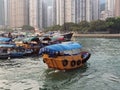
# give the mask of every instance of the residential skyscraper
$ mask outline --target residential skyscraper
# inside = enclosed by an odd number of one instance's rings
[[[5,17],[4,15],[5,22],[5,26],[8,26],[9,24],[9,20],[8,15],[9,17],[8,12],[8,6],[9,8],[8,4],[8,0],[4,0],[4,7]]]
[[[9,15],[9,24],[10,26],[15,28],[20,27],[22,27],[24,25],[28,25],[28,17],[27,19],[28,15],[28,4],[25,3],[28,3],[28,0],[8,0],[8,7],[9,5],[8,9],[9,13],[8,11]]]
[[[42,20],[43,28],[46,28],[47,26],[47,6],[48,8],[47,2],[48,1],[44,0],[42,2]]]
[[[4,5],[4,0],[0,0],[0,25],[3,25],[1,26],[5,25],[5,5],[4,7],[5,3]]]
[[[47,13],[47,19],[46,17],[47,21],[46,19],[47,23],[47,26],[45,27],[49,27],[55,25],[56,23],[55,24],[56,20],[55,22],[56,18],[55,19],[56,15],[55,11],[56,11],[55,5],[56,3],[55,4],[56,0],[48,0],[44,3],[47,5],[45,5],[47,10],[46,15]],[[47,2],[47,1],[51,1],[52,2]],[[44,10],[44,12],[45,12],[45,11]],[[45,15],[45,14],[44,13],[44,15]]]
[[[53,15],[52,10],[53,10],[52,6],[49,6],[47,10],[47,27],[49,27],[53,25]]]
[[[43,9],[42,4],[42,0],[29,0],[29,25],[30,25],[36,28],[37,29],[41,29],[43,28],[42,24],[43,26],[42,21],[42,7]]]
[[[65,1],[63,0],[56,0],[56,24],[59,25],[63,25],[65,21]]]
[[[115,7],[114,9],[115,5],[115,0],[106,0],[105,5],[105,11],[107,15],[107,17],[114,17],[114,11]]]
[[[52,8],[53,12],[52,10],[53,14],[53,25],[56,25],[56,0],[53,0],[52,4],[53,10]]]
[[[91,1],[92,0],[75,0],[75,4],[76,8],[75,7],[76,13],[75,12],[76,16],[76,23],[78,23],[85,20],[88,21],[92,20],[91,19],[91,17],[90,17],[92,13],[91,14],[92,10],[91,4],[92,6]]]
[[[100,0],[92,0],[92,20],[98,20],[100,17]]]
[[[65,0],[64,2],[64,6],[65,12],[64,10],[64,15],[65,19],[64,17],[66,23],[67,22],[72,22],[72,0]]]
[[[34,27],[37,28],[38,28],[38,0],[29,0],[29,24]]]
[[[71,7],[72,5],[71,10],[72,18],[71,16],[72,22],[76,23],[76,5],[75,1],[77,0],[72,0],[71,5],[72,3]]]
[[[57,24],[61,25],[65,22],[71,22],[78,23],[84,20],[89,21],[94,20],[99,18],[99,6],[97,6],[95,7],[96,4],[99,5],[99,0],[95,0],[97,1],[95,2],[92,0],[56,0],[56,18]],[[93,9],[94,8],[96,9]]]
[[[86,3],[86,21],[91,21],[92,19],[93,12],[92,5],[92,1],[95,1],[93,0],[87,0]]]
[[[43,29],[43,17],[42,13],[43,7],[42,0],[38,0],[38,27],[40,30]]]
[[[115,15],[116,17],[120,16],[120,0],[115,0]]]

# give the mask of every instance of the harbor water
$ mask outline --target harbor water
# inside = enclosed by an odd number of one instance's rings
[[[60,71],[56,70],[48,69],[46,64],[44,63],[43,62],[41,57],[33,57],[17,59],[4,60],[0,60],[0,90],[120,90],[120,38],[82,38],[79,37],[75,38],[76,41],[82,44],[84,50],[86,50],[90,52],[91,54],[91,56],[87,63],[82,67],[78,69],[67,71]]]

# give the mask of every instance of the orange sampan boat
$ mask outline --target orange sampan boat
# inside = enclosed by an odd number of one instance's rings
[[[42,54],[44,64],[45,62],[49,68],[51,68],[61,70],[68,70],[72,69],[79,68],[85,64],[90,57],[92,55],[88,52],[81,51],[82,47],[83,46],[78,43],[74,42],[63,42],[65,43],[51,45],[49,46],[43,47],[45,48],[40,49],[39,54]]]

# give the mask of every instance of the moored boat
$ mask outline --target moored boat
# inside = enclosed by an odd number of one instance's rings
[[[0,44],[4,44],[2,43],[7,44],[12,42],[12,38],[2,37],[0,37]]]
[[[23,48],[18,47],[14,44],[0,44],[0,59],[4,59],[13,58],[19,58],[23,57],[24,53],[25,52],[21,49]]]
[[[15,45],[7,44],[0,44],[0,59],[8,59],[10,57],[10,53],[8,49],[11,48],[15,47],[13,46]]]
[[[25,53],[25,49],[22,47],[18,47],[16,46],[12,48],[10,52],[10,58],[23,58]]]
[[[16,45],[19,46],[23,47],[25,49],[24,56],[37,56],[39,52],[39,50],[41,47],[41,43],[38,37],[29,37],[24,39],[20,42],[15,42]]]
[[[64,36],[65,41],[71,41],[71,39],[73,35],[73,33],[71,32],[67,33],[61,35]]]
[[[51,46],[47,46],[41,49],[40,50],[39,54],[43,53],[42,54],[44,64],[45,62],[49,68],[51,68],[61,70],[68,70],[72,69],[79,68],[85,64],[90,57],[92,55],[89,52],[81,51],[82,46],[78,43],[74,42],[63,42],[65,43],[50,45]]]

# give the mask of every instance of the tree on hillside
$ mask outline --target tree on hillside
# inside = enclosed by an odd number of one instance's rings
[[[85,21],[80,21],[82,22],[78,23],[79,29],[80,27],[79,31],[83,33],[87,32],[88,31],[90,26],[89,22]]]
[[[29,25],[23,25],[22,28],[22,30],[35,30],[35,28]]]
[[[95,31],[106,31],[107,30],[107,26],[105,21],[101,20],[97,20],[95,21],[91,21],[90,24],[90,31],[94,32]]]
[[[61,30],[62,27],[59,25],[53,25],[55,26],[47,27],[46,30],[49,31],[54,31]]]
[[[62,29],[61,30],[65,32],[70,31],[76,30],[75,29],[78,25],[72,22],[67,22],[62,25]]]
[[[119,17],[117,18],[107,18],[106,21],[107,27],[111,34],[112,33],[119,33],[120,31],[120,18]]]

